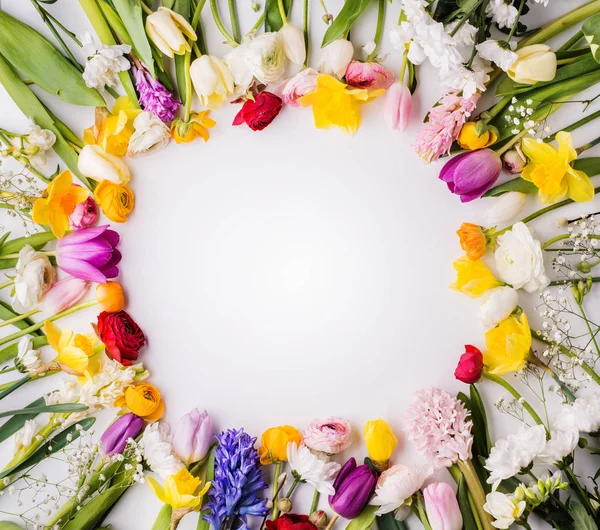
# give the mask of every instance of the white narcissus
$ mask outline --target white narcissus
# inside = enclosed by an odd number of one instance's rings
[[[124,161],[118,156],[107,153],[98,145],[85,145],[79,154],[78,163],[78,170],[85,176],[99,182],[107,180],[116,184],[126,184],[130,179],[130,172]]]
[[[516,290],[511,287],[505,286],[501,286],[485,292],[481,300],[479,310],[479,316],[486,329],[490,329],[494,327],[500,322],[510,316],[518,304],[518,294]]]
[[[303,65],[306,59],[306,48],[303,31],[296,27],[286,23],[279,31],[282,41],[285,54],[288,60],[295,65]]]
[[[217,57],[209,55],[203,55],[194,60],[190,67],[190,74],[194,89],[204,107],[213,110],[218,109],[228,96],[234,92],[234,78],[225,61]]]
[[[333,482],[339,471],[341,466],[337,463],[333,462],[329,462],[323,457],[318,456],[310,451],[308,447],[303,444],[298,445],[296,442],[289,442],[286,448],[287,459],[294,476],[300,477],[300,480],[309,484],[323,494],[332,495],[336,492],[333,487]]]
[[[488,494],[486,497],[486,502],[483,507],[486,512],[493,516],[495,520],[492,524],[495,528],[503,530],[509,529],[514,522],[521,517],[526,507],[526,502],[522,500],[519,501],[512,496],[497,491]]]
[[[14,309],[21,314],[35,309],[45,293],[55,281],[56,277],[56,272],[49,259],[44,253],[35,251],[30,245],[26,245],[20,250],[18,260],[15,269],[15,275],[11,299],[11,303]]]
[[[391,467],[382,473],[378,480],[374,496],[368,504],[379,506],[375,515],[383,515],[391,512],[403,506],[406,500],[410,498],[415,492],[419,490],[431,472],[412,468],[399,464]]]
[[[171,139],[170,130],[161,119],[151,112],[145,111],[137,115],[133,122],[134,131],[129,140],[127,154],[129,156],[136,156],[159,150],[166,146]]]
[[[509,192],[504,194],[500,197],[494,200],[493,206],[489,209],[485,215],[486,222],[492,226],[513,219],[524,207],[527,199],[527,195],[519,192]]]
[[[501,280],[517,289],[522,288],[530,294],[547,286],[550,281],[546,275],[540,242],[534,239],[528,227],[523,222],[518,222],[508,231],[497,238],[497,248],[495,252],[495,261],[499,276]]]
[[[337,76],[340,80],[345,74],[346,70],[354,55],[354,49],[352,43],[346,39],[337,39],[326,46],[322,49],[321,56],[317,69],[321,73]]]

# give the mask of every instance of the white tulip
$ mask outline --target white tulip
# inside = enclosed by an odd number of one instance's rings
[[[492,226],[513,219],[524,207],[527,199],[527,195],[519,192],[509,192],[504,194],[499,198],[494,200],[494,205],[489,209],[485,215],[486,222]]]
[[[346,70],[354,55],[354,49],[352,43],[346,39],[337,39],[323,48],[321,57],[317,69],[320,72],[325,74],[334,75],[341,79],[345,74]]]
[[[279,31],[283,44],[285,54],[289,61],[297,65],[303,65],[306,59],[306,48],[303,31],[296,27],[286,23]]]
[[[107,180],[117,184],[126,184],[130,178],[130,173],[128,167],[120,157],[107,153],[99,145],[85,145],[79,155],[78,164],[78,168],[81,173],[87,177],[99,182]]]
[[[204,55],[194,60],[190,67],[190,75],[195,90],[203,106],[209,109],[214,110],[218,109],[228,96],[234,92],[234,78],[225,61],[217,57],[208,55]]]
[[[490,329],[494,327],[499,323],[511,315],[518,303],[518,294],[516,290],[511,287],[506,286],[502,286],[486,291],[482,297],[479,309],[479,316],[486,329]]]
[[[167,145],[171,138],[170,131],[161,119],[151,112],[145,111],[137,115],[133,123],[134,131],[129,141],[127,154],[132,157],[161,149]]]
[[[20,313],[24,313],[35,309],[45,293],[56,279],[56,273],[54,268],[45,254],[34,250],[30,245],[26,245],[20,250],[18,260],[15,269],[15,275],[11,300],[12,305],[15,310]]]
[[[193,41],[197,40],[196,34],[192,26],[186,21],[184,17],[168,8],[163,7],[159,7],[157,11],[153,13],[146,18],[146,31],[148,36],[159,49],[168,57],[173,58],[174,54],[181,55],[192,50],[186,38],[187,37]]]

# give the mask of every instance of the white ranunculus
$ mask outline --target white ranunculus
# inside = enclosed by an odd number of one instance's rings
[[[543,425],[536,425],[532,427],[522,429],[518,432],[496,442],[492,449],[484,467],[491,473],[487,481],[496,490],[501,481],[512,477],[519,473],[522,468],[529,466],[538,455],[542,452],[546,445],[546,432]]]
[[[152,471],[156,472],[161,478],[165,479],[170,475],[177,473],[184,465],[173,453],[168,423],[162,422],[155,422],[148,425],[145,429],[139,444],[143,451],[144,459]]]
[[[508,70],[516,60],[518,56],[511,50],[507,43],[501,43],[498,41],[490,39],[477,45],[476,48],[482,58],[493,62],[504,71]]]
[[[546,275],[540,242],[534,239],[528,227],[522,222],[515,223],[511,230],[501,235],[497,239],[498,246],[495,252],[495,262],[501,280],[517,289],[524,288],[527,292],[532,293],[546,287],[550,280]]]
[[[489,209],[485,215],[486,222],[490,225],[494,225],[511,220],[522,210],[525,205],[527,198],[526,194],[518,192],[509,192],[504,194],[500,198],[494,199],[494,205]]]
[[[391,467],[382,473],[378,480],[374,496],[368,504],[379,506],[376,515],[383,515],[391,512],[402,506],[414,493],[420,489],[424,482],[431,473],[431,471],[412,468],[399,464]]]
[[[341,79],[345,74],[346,70],[354,55],[354,49],[352,43],[346,39],[337,39],[326,46],[322,49],[320,58],[317,69],[321,73],[333,75]]]
[[[485,511],[494,517],[495,521],[491,524],[496,528],[503,530],[509,529],[514,522],[522,515],[526,507],[526,502],[522,500],[518,501],[512,496],[497,491],[488,494],[486,497],[486,502],[483,507]]]
[[[560,461],[565,457],[571,454],[577,446],[579,439],[579,432],[575,427],[566,431],[560,431],[552,430],[550,439],[546,443],[545,447],[539,455],[534,459],[535,464],[544,465],[552,465]]]
[[[133,123],[134,131],[129,140],[127,155],[132,157],[159,150],[167,145],[171,137],[169,129],[162,120],[151,112],[145,111],[137,115]]]
[[[563,404],[560,408],[553,425],[556,430],[567,431],[574,428],[583,433],[595,433],[600,431],[600,394],[593,394],[593,396],[577,398],[572,404]]]
[[[40,350],[33,349],[30,337],[25,336],[19,339],[17,356],[15,360],[15,365],[19,372],[28,374],[36,371],[41,365]]]
[[[14,452],[15,454],[22,449],[30,446],[38,430],[38,425],[35,419],[28,419],[24,424],[22,428],[15,433],[14,438]]]
[[[114,88],[117,84],[119,72],[125,71],[130,68],[130,62],[123,56],[131,51],[130,45],[116,45],[110,46],[102,44],[96,47],[90,34],[86,33],[82,38],[83,51],[88,58],[82,75],[85,82],[88,87],[103,91],[106,86]]]
[[[13,290],[11,297],[11,302],[14,309],[21,314],[35,309],[46,291],[50,288],[56,277],[56,272],[49,259],[44,253],[36,251],[29,245],[25,245],[19,253],[19,257],[15,270],[15,274]]]
[[[494,327],[500,322],[509,316],[518,305],[518,294],[516,290],[511,287],[506,286],[502,286],[486,291],[481,299],[479,310],[479,316],[486,329],[490,329]]]
[[[194,88],[203,106],[209,109],[214,110],[218,109],[228,96],[234,92],[234,78],[225,61],[217,57],[208,55],[202,55],[193,61],[190,67],[190,74]]]
[[[129,169],[121,157],[105,152],[100,145],[84,145],[79,155],[78,162],[78,170],[85,176],[99,182],[107,180],[116,184],[126,184],[130,179],[130,173]]]
[[[303,65],[306,58],[306,49],[303,30],[286,23],[279,31],[283,45],[284,51],[287,58],[291,63],[298,65]]]
[[[323,494],[332,495],[336,492],[333,487],[333,482],[339,471],[341,466],[335,462],[329,462],[325,459],[314,454],[306,445],[290,442],[287,446],[287,459],[291,470],[305,482],[309,484]]]

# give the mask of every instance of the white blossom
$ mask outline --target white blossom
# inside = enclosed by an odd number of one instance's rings
[[[486,512],[493,516],[495,520],[492,524],[494,527],[502,530],[509,529],[514,522],[522,515],[526,507],[526,501],[514,499],[514,496],[495,491],[486,495],[486,502],[483,507]]]
[[[490,39],[477,45],[476,48],[482,58],[493,62],[504,71],[507,71],[518,58],[517,54],[513,52],[511,48],[505,43]]]
[[[129,140],[127,154],[129,156],[136,156],[159,150],[166,146],[171,138],[169,129],[162,120],[151,112],[145,111],[137,115],[133,122],[134,131]]]
[[[43,252],[37,252],[31,245],[26,245],[20,250],[18,261],[16,265],[13,289],[11,297],[11,302],[14,309],[21,314],[35,309],[45,292],[50,288],[56,277],[56,272],[49,259]]]
[[[572,453],[578,445],[579,437],[579,431],[575,428],[564,431],[559,431],[553,430],[550,437],[542,451],[534,460],[535,464],[546,465],[553,465]]]
[[[116,86],[119,72],[125,71],[130,68],[130,63],[124,55],[129,53],[132,48],[128,45],[117,45],[109,46],[102,44],[97,46],[89,33],[85,33],[81,39],[83,46],[83,51],[88,58],[84,68],[83,77],[87,87],[103,91],[105,86],[112,87]]]
[[[152,471],[156,472],[161,478],[165,479],[170,475],[177,473],[184,465],[173,453],[171,438],[169,431],[169,425],[164,422],[155,422],[150,424],[146,427],[138,445],[142,448],[144,459]]]
[[[309,484],[323,494],[332,495],[336,492],[333,487],[333,481],[340,469],[340,465],[335,462],[327,462],[324,458],[313,453],[308,447],[303,444],[298,445],[295,441],[287,444],[287,459],[291,469],[295,477],[300,477],[300,480]]]
[[[35,420],[36,419],[28,419],[24,424],[22,428],[15,433],[14,438],[14,453],[16,453],[22,449],[30,446],[37,432],[39,427]]]
[[[412,468],[398,464],[389,468],[381,474],[378,480],[375,493],[369,504],[379,506],[376,515],[383,515],[391,512],[403,506],[408,499],[423,486],[424,481],[431,475],[432,469],[426,469]]]
[[[15,365],[20,373],[34,373],[41,365],[40,349],[33,349],[30,337],[25,336],[19,339],[17,356],[15,360]]]
[[[493,23],[497,24],[499,28],[512,28],[513,24],[514,24],[518,14],[517,8],[512,5],[512,1],[508,0],[490,0],[486,9],[486,14],[492,18]]]

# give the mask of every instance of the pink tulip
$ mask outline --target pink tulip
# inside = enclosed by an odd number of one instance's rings
[[[213,440],[212,425],[212,420],[206,411],[200,413],[198,409],[194,409],[180,419],[174,431],[172,443],[175,454],[181,460],[188,465],[200,461],[207,454]]]
[[[345,73],[345,77],[347,84],[353,87],[358,88],[374,90],[381,89],[388,89],[394,82],[394,75],[379,63],[375,62],[362,62],[352,60],[348,66]]]
[[[432,530],[462,530],[463,526],[463,521],[458,503],[454,492],[451,486],[446,483],[433,483],[423,490],[426,511]]]
[[[385,97],[384,106],[384,118],[387,124],[394,130],[399,130],[403,132],[407,129],[410,118],[412,103],[412,96],[408,87],[403,82],[395,82],[388,90]]]
[[[318,72],[311,68],[305,68],[293,77],[288,79],[281,84],[281,98],[284,104],[290,106],[299,107],[298,99],[311,92],[316,88],[316,79],[318,75]]]
[[[69,277],[55,283],[45,294],[39,305],[41,310],[49,314],[55,314],[65,310],[73,306],[83,298],[89,289],[89,284],[87,281],[73,277]]]
[[[98,206],[92,197],[88,197],[84,202],[76,205],[74,210],[69,217],[70,229],[77,230],[89,227],[96,221],[98,214]]]

